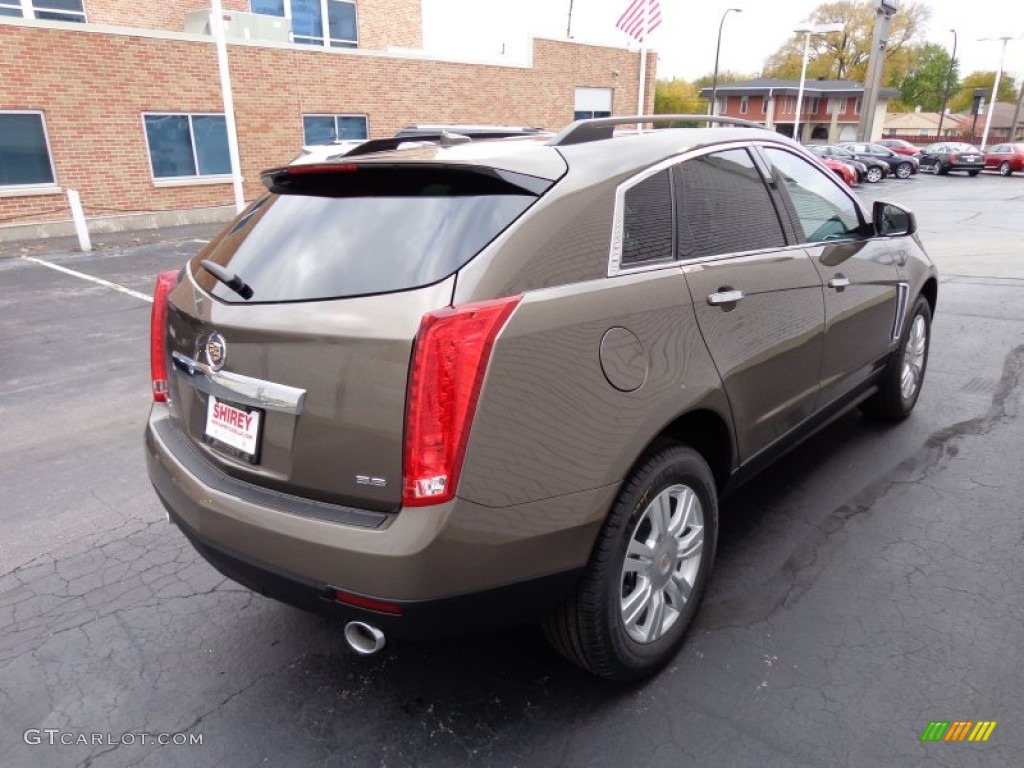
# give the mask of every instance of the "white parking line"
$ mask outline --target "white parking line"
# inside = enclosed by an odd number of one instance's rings
[[[150,303],[152,302],[152,297],[106,280],[86,274],[30,256],[23,256],[19,258],[82,279],[93,282]]]

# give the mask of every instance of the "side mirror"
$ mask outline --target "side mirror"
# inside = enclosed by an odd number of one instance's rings
[[[872,210],[874,229],[876,236],[886,236],[890,237],[912,235],[917,231],[916,217],[912,212],[894,204],[881,201],[874,201]]]

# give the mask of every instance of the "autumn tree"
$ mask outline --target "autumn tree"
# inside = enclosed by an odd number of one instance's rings
[[[964,77],[960,85],[959,91],[951,91],[951,96],[948,108],[953,112],[970,112],[973,101],[974,89],[983,88],[986,103],[990,101],[996,73],[992,71],[975,71]],[[997,97],[997,101],[1015,102],[1017,97],[1017,85],[1013,77],[1004,72],[1000,81],[1000,85]]]
[[[907,49],[909,69],[905,74],[894,77],[891,82],[891,86],[901,91],[898,103],[891,107],[891,111],[913,111],[917,106],[926,111],[935,112],[941,110],[948,77],[950,85],[950,94],[956,94],[959,89],[958,65],[954,64],[950,74],[951,58],[949,52],[940,45],[931,43],[921,46],[915,46]]]
[[[877,4],[871,0],[839,0],[820,4],[810,15],[809,21],[813,24],[843,24],[843,31],[811,36],[807,70],[807,77],[811,79],[824,78],[864,81],[870,56]],[[905,75],[909,70],[908,49],[923,35],[931,10],[922,2],[915,0],[903,5],[893,17],[885,53],[887,66],[883,72],[883,83],[895,74]],[[795,33],[792,37],[764,63],[764,76],[786,79],[799,79],[802,64],[805,34]]]
[[[654,110],[656,114],[670,114],[701,113],[706,111],[707,101],[699,97],[697,86],[685,80],[674,78],[670,80],[657,80],[655,88],[655,105]]]

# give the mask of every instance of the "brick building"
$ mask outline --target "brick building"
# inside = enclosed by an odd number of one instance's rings
[[[832,143],[855,140],[864,89],[863,84],[850,81],[807,80],[804,85],[800,113],[800,140],[805,143],[816,141]],[[792,136],[796,120],[796,110],[800,80],[783,80],[772,78],[759,78],[752,80],[718,85],[716,114],[743,118],[760,123],[785,135]],[[871,139],[881,138],[888,100],[897,97],[899,92],[884,87],[880,92]],[[701,97],[710,98],[711,88],[703,88],[700,93]]]
[[[65,190],[78,189],[93,231],[225,218],[234,208],[217,58],[209,27],[209,7],[197,0],[0,0],[0,238],[71,232]],[[480,63],[443,58],[421,51],[422,23],[418,0],[223,0],[245,198],[261,194],[260,169],[289,162],[303,145],[338,138],[384,137],[412,123],[498,123],[559,129],[578,116],[635,112],[640,54],[623,49],[535,38],[528,61]],[[656,58],[650,53],[645,99],[652,105]]]

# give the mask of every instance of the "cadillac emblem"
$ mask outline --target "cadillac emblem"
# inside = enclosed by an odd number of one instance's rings
[[[202,353],[208,366],[214,371],[219,371],[225,366],[227,352],[226,343],[223,337],[217,332],[213,332],[208,337],[202,347]]]

